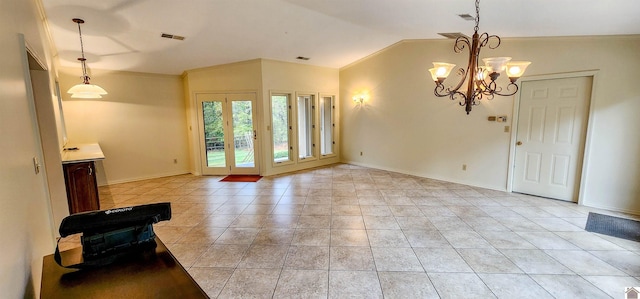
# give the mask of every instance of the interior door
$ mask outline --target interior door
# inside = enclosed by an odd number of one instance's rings
[[[196,99],[198,108],[201,166],[204,175],[251,174],[259,174],[258,164],[256,160],[255,144],[256,136],[255,106],[256,98],[254,93],[232,94],[219,94],[208,93],[204,94],[197,94]]]
[[[550,80],[526,81],[522,82],[517,128],[515,154],[515,165],[513,183],[513,191],[528,194],[570,201],[577,201],[588,114],[588,110],[592,81],[592,77],[576,77]]]

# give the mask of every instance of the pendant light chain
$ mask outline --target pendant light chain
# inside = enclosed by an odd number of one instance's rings
[[[81,25],[80,27],[81,22],[77,22],[79,34],[81,49],[81,53],[83,61],[85,58],[83,44],[82,34],[81,29]]]
[[[81,53],[82,57],[77,59],[82,62],[81,63],[81,64],[83,75],[82,79],[84,84],[90,84],[89,79],[90,81],[90,77],[88,75],[86,65],[86,58],[85,58],[83,42],[81,28],[81,24],[85,21],[81,19],[73,19],[73,21],[77,23],[78,27],[79,36],[81,49]]]

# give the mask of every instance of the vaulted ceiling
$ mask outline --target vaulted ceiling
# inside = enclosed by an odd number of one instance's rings
[[[77,27],[72,18],[83,18],[82,31],[87,62],[90,68],[169,74],[180,74],[185,70],[258,58],[263,58],[340,68],[404,39],[433,39],[442,38],[438,33],[461,32],[470,36],[473,32],[474,23],[457,16],[463,14],[475,15],[474,0],[181,0],[41,0],[43,5],[61,66],[79,66],[80,48]],[[507,37],[579,36],[599,35],[640,34],[640,0],[581,1],[577,0],[484,0],[480,5],[480,31]],[[184,36],[184,40],[161,38],[162,33]],[[295,60],[299,56],[310,57],[308,61]]]

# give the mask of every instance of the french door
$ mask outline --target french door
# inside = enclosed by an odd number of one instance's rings
[[[256,160],[259,156],[256,152],[256,126],[255,115],[256,97],[254,93],[225,94],[203,93],[196,96],[198,110],[200,157],[202,174],[209,175],[250,174],[259,174],[259,168]]]

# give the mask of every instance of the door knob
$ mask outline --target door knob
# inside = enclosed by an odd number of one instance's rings
[[[522,142],[521,141],[517,141],[516,145],[518,146],[522,145]]]

